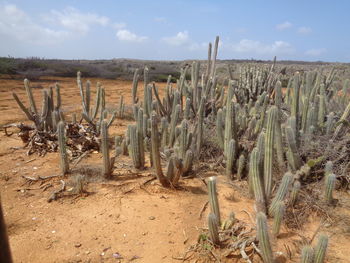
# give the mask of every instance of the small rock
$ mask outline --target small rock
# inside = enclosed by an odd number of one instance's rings
[[[76,243],[74,246],[77,248],[81,247],[81,243]]]
[[[57,232],[55,231],[54,229],[52,232],[53,234]]]
[[[150,220],[155,220],[155,217],[154,216],[150,216],[149,219]]]
[[[117,259],[123,259],[123,257],[117,252],[115,253],[113,253],[113,257]]]

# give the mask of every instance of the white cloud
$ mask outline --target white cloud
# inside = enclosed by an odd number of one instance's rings
[[[142,42],[148,39],[148,37],[144,36],[139,36],[134,33],[133,33],[128,30],[124,29],[119,29],[116,34],[117,38],[121,41],[136,42]]]
[[[168,37],[164,37],[162,40],[168,44],[170,45],[179,46],[190,43],[190,39],[189,36],[188,31],[180,31],[174,36]]]
[[[292,23],[291,23],[287,21],[286,22],[276,25],[276,29],[280,31],[281,31],[291,28],[293,26]]]
[[[20,41],[38,44],[44,45],[47,44],[54,44],[61,41],[66,38],[69,34],[69,32],[62,30],[54,30],[47,27],[34,22],[30,16],[16,6],[17,5],[8,4],[0,5],[0,35],[5,35],[13,38]]]
[[[299,34],[303,34],[306,35],[312,32],[312,29],[309,27],[301,26],[303,27],[299,27],[297,31]]]
[[[63,27],[70,31],[84,35],[90,30],[90,27],[94,25],[105,26],[109,24],[109,18],[92,13],[83,13],[76,9],[72,7],[67,7],[63,11],[51,10],[50,15],[44,15],[45,20],[49,21],[55,24]]]
[[[325,48],[316,48],[314,49],[310,49],[305,52],[305,55],[312,56],[319,56],[323,54],[327,51]]]
[[[271,44],[266,44],[259,41],[252,40],[246,39],[242,39],[237,43],[225,44],[225,46],[237,53],[247,53],[263,55],[269,55],[286,54],[290,54],[294,52],[294,49],[290,43],[283,41],[276,41]]]

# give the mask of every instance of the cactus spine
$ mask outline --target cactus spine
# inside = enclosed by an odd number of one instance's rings
[[[68,157],[66,149],[65,127],[65,125],[61,120],[58,125],[58,140],[59,146],[60,160],[62,175],[64,175],[68,173],[69,171],[69,164]]]
[[[271,194],[272,186],[272,169],[273,155],[274,143],[273,145],[275,132],[276,123],[278,115],[278,110],[276,106],[272,106],[269,110],[268,112],[267,129],[265,139],[264,165],[264,182],[266,198],[269,198]]]
[[[216,217],[215,214],[211,213],[208,216],[208,220],[209,236],[212,242],[217,245],[220,243],[219,234],[218,226],[218,222]]]
[[[325,257],[328,245],[328,236],[324,234],[320,234],[317,244],[315,248],[314,261],[314,263],[324,263],[325,261]]]
[[[257,231],[257,236],[259,243],[259,245],[264,263],[273,263],[273,255],[269,237],[267,221],[266,215],[262,212],[259,212],[256,217]]]
[[[211,210],[211,211],[215,216],[218,222],[218,225],[220,225],[221,220],[220,213],[219,204],[217,196],[216,179],[214,176],[209,178],[208,183],[209,202]]]

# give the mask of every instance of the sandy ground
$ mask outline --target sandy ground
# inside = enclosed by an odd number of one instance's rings
[[[0,183],[1,195],[14,262],[182,262],[175,257],[181,257],[191,244],[195,243],[199,234],[198,228],[205,227],[208,209],[204,210],[203,217],[199,216],[203,206],[207,201],[207,188],[200,179],[187,179],[181,181],[181,190],[170,190],[162,188],[156,181],[146,182],[151,178],[153,170],[149,168],[141,172],[134,170],[129,157],[120,157],[116,162],[117,168],[111,181],[96,180],[88,185],[89,196],[68,196],[49,203],[47,199],[51,192],[60,187],[60,177],[49,181],[53,186],[44,191],[40,187],[39,181],[29,186],[21,176],[46,176],[59,174],[59,158],[57,153],[49,153],[44,158],[35,155],[27,156],[21,140],[15,135],[8,137],[0,130]],[[279,238],[273,240],[275,253],[283,255],[279,262],[298,262],[299,258],[295,246],[304,237],[311,237],[321,222],[316,216],[310,215],[309,223],[301,229],[293,231],[284,227]],[[224,219],[233,210],[237,218],[251,224],[251,220],[245,210],[254,217],[254,202],[242,196],[225,182],[225,176],[219,175],[219,182],[218,186],[221,211]],[[0,125],[24,121],[24,114],[20,111],[10,93],[14,91],[27,103],[22,81],[18,80],[0,79]],[[58,81],[62,87],[63,109],[68,117],[71,113],[80,111],[80,98],[75,78],[44,78],[39,82],[33,82],[34,95],[40,106],[41,90]],[[331,235],[327,262],[350,262],[348,255],[350,251],[350,225],[333,225],[321,229]],[[129,104],[131,100],[131,82],[111,80],[91,79],[94,88],[97,81],[101,82],[106,90],[108,107],[116,107],[121,94]],[[77,170],[84,168],[98,169],[102,162],[100,153],[95,153],[86,158],[78,165]],[[342,196],[339,207],[331,209],[343,215],[346,222],[350,222],[349,195]],[[111,135],[124,134],[128,122],[116,119],[111,130]],[[212,171],[200,175],[205,177],[213,175]],[[231,259],[226,262],[246,262]],[[292,256],[290,260],[287,250],[291,250]],[[253,262],[260,262],[257,256]],[[63,178],[69,183],[70,177]]]

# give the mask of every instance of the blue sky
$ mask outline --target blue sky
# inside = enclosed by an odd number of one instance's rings
[[[163,0],[150,1],[133,0],[123,1],[101,0],[97,1],[63,0],[0,1],[0,56],[60,58],[65,59],[102,59],[121,58],[154,59],[168,60],[173,59],[206,59],[208,42],[213,41],[216,35],[220,36],[220,47],[218,57],[222,59],[272,59],[275,54],[278,59],[305,60],[314,61],[318,60],[329,61],[350,62],[350,36],[349,32],[350,20],[349,15],[350,1],[301,0],[289,1],[262,1],[257,0],[235,1]]]

